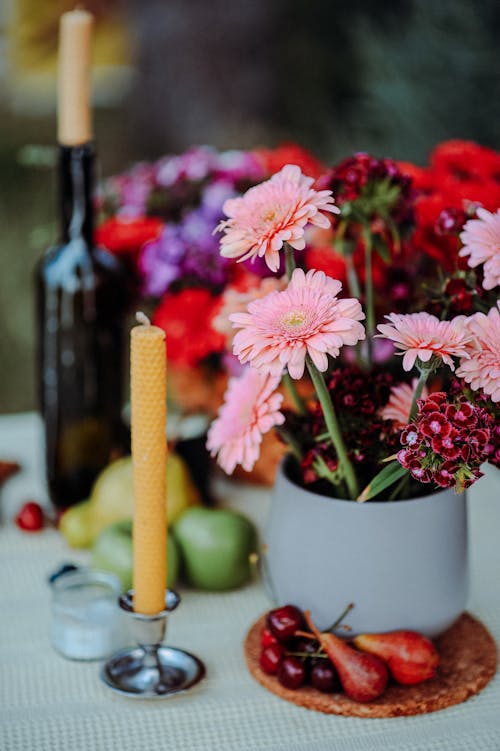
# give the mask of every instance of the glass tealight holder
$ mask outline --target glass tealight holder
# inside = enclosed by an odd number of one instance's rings
[[[102,660],[106,658],[127,642],[127,631],[123,614],[118,605],[118,599],[122,589],[121,583],[118,577],[111,573],[97,570],[79,568],[61,575],[51,584],[52,598],[51,642],[55,650],[63,656],[69,659],[85,661]]]

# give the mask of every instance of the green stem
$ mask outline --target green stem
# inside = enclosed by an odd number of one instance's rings
[[[344,242],[344,236],[347,229],[347,221],[343,220],[339,224],[337,232],[333,242],[335,248],[339,250],[344,258],[346,265],[347,279],[350,295],[359,299],[361,296],[361,289],[355,267],[353,261],[353,257],[348,244]]]
[[[417,400],[421,398],[422,392],[428,378],[431,372],[432,368],[420,368],[420,374],[419,379],[413,395],[410,412],[409,421],[410,423],[415,419],[417,412]]]
[[[308,355],[306,360],[309,373],[321,405],[326,425],[338,457],[340,467],[343,473],[348,489],[350,498],[354,500],[359,496],[359,488],[356,476],[352,465],[348,457],[330,394],[327,387],[323,376],[313,363]]]
[[[347,278],[350,294],[354,297],[358,299],[361,297],[361,289],[355,266],[354,266],[352,254],[349,252],[345,254],[346,269],[347,273]]]
[[[361,297],[361,289],[358,277],[353,260],[352,253],[348,252],[344,256],[346,267],[347,282],[348,284],[350,295],[359,300]],[[363,360],[361,343],[358,342],[355,347],[356,361],[357,365],[362,369],[364,365]]]
[[[293,248],[286,242],[284,242],[285,254],[286,274],[289,280],[290,280],[294,270],[296,267]]]
[[[300,415],[306,415],[306,410],[305,405],[303,400],[297,391],[295,383],[288,372],[289,371],[285,371],[282,377],[285,386],[295,407],[297,411]]]
[[[368,365],[371,369],[373,362],[373,338],[375,327],[374,294],[373,283],[372,260],[372,240],[369,228],[365,227],[363,230],[363,235],[365,243],[365,296],[366,318],[367,350]]]

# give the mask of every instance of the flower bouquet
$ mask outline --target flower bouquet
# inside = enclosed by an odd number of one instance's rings
[[[287,278],[266,279],[251,295],[245,310],[229,313],[228,318],[236,332],[232,341],[233,353],[246,369],[230,380],[225,402],[209,432],[208,447],[228,474],[239,464],[249,471],[259,455],[262,436],[275,426],[295,458],[293,475],[299,483],[325,495],[362,501],[374,498],[399,499],[425,494],[443,486],[462,491],[480,477],[482,462],[500,463],[500,426],[498,421],[500,394],[500,314],[496,300],[500,278],[500,211],[493,213],[473,201],[474,189],[461,209],[445,208],[437,218],[436,236],[456,245],[455,257],[438,266],[425,251],[417,255],[418,231],[412,232],[418,200],[412,181],[394,162],[374,159],[365,154],[349,159],[314,182],[295,165],[287,165],[273,177],[223,205],[227,218],[217,226],[222,233],[221,257],[244,261],[263,258],[270,270],[278,274],[284,261]],[[317,246],[326,242],[328,232],[333,256],[342,255],[346,283],[318,269],[303,270],[301,260],[307,239]],[[282,408],[283,396],[276,391],[281,381],[288,389],[294,408]],[[297,388],[297,383],[308,378],[311,388],[305,399]]]
[[[354,601],[357,606],[349,619],[354,631],[385,631],[406,627],[434,637],[448,628],[464,609],[467,598],[467,551],[466,506],[459,494],[479,478],[484,461],[500,466],[500,313],[497,298],[500,279],[500,211],[493,212],[477,204],[473,185],[462,186],[461,206],[450,191],[451,207],[441,209],[432,228],[419,225],[420,201],[435,200],[438,181],[425,192],[396,163],[359,153],[320,177],[316,183],[295,165],[286,165],[271,178],[224,204],[225,219],[220,222],[221,256],[243,262],[264,260],[276,277],[240,296],[225,293],[227,306],[222,312],[233,328],[232,349],[244,370],[229,380],[225,400],[208,433],[207,447],[227,474],[240,465],[249,472],[261,453],[263,437],[274,427],[290,452],[277,477],[262,559],[269,588],[277,603],[293,602],[326,628],[336,609]],[[303,260],[308,244],[324,268],[306,268]],[[288,390],[292,407],[285,405],[280,383]],[[449,250],[444,263],[438,257],[444,245]],[[499,166],[500,156],[488,152],[489,158]]]

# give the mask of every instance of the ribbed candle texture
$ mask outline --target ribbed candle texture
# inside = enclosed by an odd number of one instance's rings
[[[135,503],[133,529],[133,569],[134,611],[150,615],[164,610],[167,575],[166,549],[167,543],[166,492],[166,468],[167,452],[166,429],[166,351],[165,332],[156,326],[138,325],[131,330],[131,429]]]

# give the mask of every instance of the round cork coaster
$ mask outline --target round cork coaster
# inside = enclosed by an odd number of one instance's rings
[[[482,690],[495,675],[498,659],[496,643],[484,625],[468,613],[464,613],[446,632],[435,641],[440,657],[440,664],[435,678],[415,686],[402,686],[391,683],[381,698],[369,703],[357,703],[341,693],[330,694],[322,693],[308,685],[295,690],[287,689],[280,684],[275,676],[268,675],[259,667],[260,641],[266,615],[262,616],[250,629],[244,643],[245,656],[249,670],[259,683],[276,695],[299,706],[325,713],[348,716],[382,718],[423,714],[439,710],[465,701]]]

